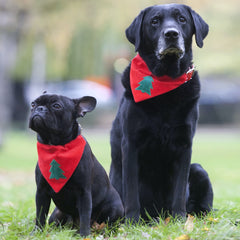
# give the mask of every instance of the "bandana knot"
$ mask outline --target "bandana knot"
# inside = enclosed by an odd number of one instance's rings
[[[41,172],[44,177],[49,184],[56,193],[60,191],[70,178],[74,172],[80,161],[85,148],[86,142],[84,138],[80,134],[77,138],[68,143],[64,145],[48,145],[37,142],[38,160],[38,164]]]
[[[188,81],[192,79],[192,76],[194,72],[194,67],[192,66],[187,72],[175,79],[170,77],[166,75],[160,77],[154,76],[148,68],[146,64],[138,53],[133,59],[131,63],[130,76],[130,84],[135,103],[136,102],[139,102],[158,96],[168,92],[177,88]]]

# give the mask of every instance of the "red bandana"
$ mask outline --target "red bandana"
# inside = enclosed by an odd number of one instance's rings
[[[186,73],[175,79],[172,78],[166,75],[159,77],[153,75],[149,70],[146,64],[138,53],[133,59],[131,63],[130,78],[130,82],[131,88],[135,102],[138,102],[149,99],[168,92],[177,88],[183,84],[191,79],[194,71],[194,66]]]
[[[46,180],[57,194],[67,182],[70,178],[78,165],[82,156],[85,147],[86,141],[80,134],[77,138],[68,143],[64,145],[48,145],[37,142],[38,158],[38,163],[40,170],[42,174]]]

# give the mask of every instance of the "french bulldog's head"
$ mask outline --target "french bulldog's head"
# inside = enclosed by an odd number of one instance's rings
[[[65,96],[57,95],[44,94],[39,97],[31,103],[31,112],[29,122],[29,127],[33,130],[38,133],[38,141],[39,141],[45,144],[59,145],[63,145],[72,140],[78,135],[79,131],[77,120],[78,117],[83,117],[86,113],[91,111],[95,108],[96,104],[96,99],[93,97],[87,96],[77,99],[71,99]]]

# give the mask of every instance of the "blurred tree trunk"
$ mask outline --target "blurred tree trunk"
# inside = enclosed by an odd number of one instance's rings
[[[36,42],[34,46],[33,53],[32,66],[32,70],[30,78],[29,87],[28,85],[27,101],[29,102],[33,101],[35,98],[42,94],[45,89],[44,90],[44,85],[46,78],[46,58],[47,54],[46,51],[46,47],[45,45],[42,37],[40,37]]]
[[[25,12],[19,11],[14,7],[14,3],[10,1],[0,0],[0,146],[3,141],[3,136],[4,132],[8,126],[11,119],[11,107],[14,102],[14,96],[12,96],[10,72],[15,62],[17,53],[17,49],[19,40],[25,18]]]
[[[10,56],[9,58],[8,52],[9,54],[8,49],[11,48],[12,43],[9,41],[9,37],[7,33],[1,33],[0,40],[0,145],[2,144],[3,138],[3,133],[5,130],[7,126],[10,119],[11,97],[11,85],[9,77],[9,69],[12,63],[12,60]]]

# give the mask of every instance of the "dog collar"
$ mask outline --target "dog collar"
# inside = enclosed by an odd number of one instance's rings
[[[188,81],[191,80],[194,72],[194,66],[190,67],[188,71],[179,77],[177,78],[172,78],[166,75],[159,77],[155,76],[151,73],[143,59],[142,59],[138,53],[133,59],[131,63],[130,76],[130,83],[133,96],[135,102],[139,102],[158,96],[168,92],[177,88]]]
[[[48,145],[37,142],[38,160],[38,164],[41,172],[44,177],[49,184],[57,194],[67,182],[70,178],[78,165],[83,154],[86,143],[85,139],[79,134],[78,137],[70,142],[64,145]]]

